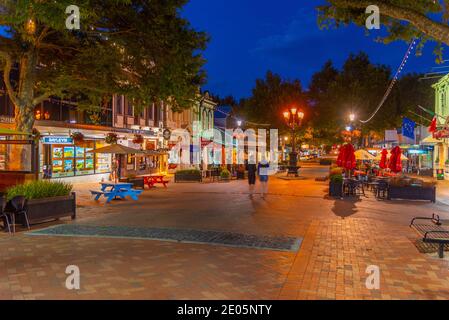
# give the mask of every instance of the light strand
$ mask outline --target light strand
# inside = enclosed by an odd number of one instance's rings
[[[362,123],[365,124],[371,121],[376,115],[380,110],[384,104],[387,100],[398,80],[401,73],[408,61],[408,59],[412,51],[415,47],[417,40],[418,39],[413,39],[410,44],[402,60],[401,64],[398,68],[396,72],[394,77],[391,82],[383,97],[378,106],[371,116],[366,120],[358,120]]]

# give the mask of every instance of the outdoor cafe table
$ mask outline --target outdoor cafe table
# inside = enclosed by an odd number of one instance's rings
[[[101,182],[101,191],[91,191],[92,195],[96,195],[95,200],[99,200],[100,197],[103,196],[107,198],[106,203],[110,203],[113,199],[119,198],[123,199],[127,196],[131,197],[132,199],[137,201],[139,196],[142,192],[141,190],[137,190],[133,189],[133,183],[117,183]]]
[[[165,175],[143,175],[141,176],[144,180],[144,184],[146,184],[150,189],[155,187],[155,184],[163,184],[164,187],[167,188],[168,181],[167,180],[163,180],[165,179]]]

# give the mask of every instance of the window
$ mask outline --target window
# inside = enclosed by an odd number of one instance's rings
[[[119,95],[117,95],[115,100],[116,104],[116,112],[118,115],[122,115],[123,113],[123,96]]]
[[[441,112],[442,114],[446,114],[446,92],[444,88],[443,91],[441,94],[441,102],[440,106],[441,108]]]
[[[132,116],[134,115],[132,102],[128,100],[127,101],[127,114],[128,116]]]
[[[148,107],[147,112],[148,118],[149,120],[153,120],[154,114],[154,105],[152,105]]]

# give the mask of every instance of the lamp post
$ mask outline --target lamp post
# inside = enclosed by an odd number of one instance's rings
[[[292,152],[290,153],[289,166],[288,174],[295,174],[295,176],[298,176],[298,168],[297,164],[298,160],[298,154],[296,151],[296,131],[300,127],[305,116],[303,112],[299,111],[293,106],[291,109],[283,113],[285,121],[287,125],[291,130],[291,134],[292,136],[291,140],[292,148]]]

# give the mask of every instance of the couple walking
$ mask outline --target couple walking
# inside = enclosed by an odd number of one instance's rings
[[[250,198],[252,198],[254,194],[256,181],[256,172],[259,177],[259,179],[261,186],[261,196],[264,200],[268,192],[269,169],[270,165],[266,159],[264,159],[257,165],[254,163],[248,165],[248,179],[250,195]]]

